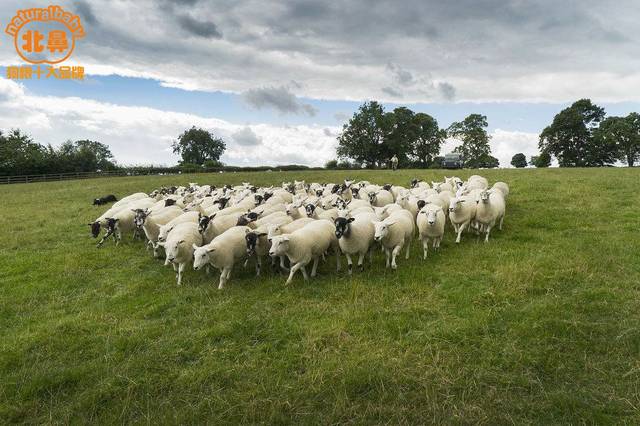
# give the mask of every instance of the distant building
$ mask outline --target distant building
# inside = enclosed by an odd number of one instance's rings
[[[458,169],[463,168],[464,163],[462,153],[449,153],[444,156],[444,160],[442,162],[442,167],[446,169]]]

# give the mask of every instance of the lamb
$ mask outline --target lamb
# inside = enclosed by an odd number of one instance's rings
[[[335,248],[337,263],[337,270],[340,270],[340,262],[339,247],[337,239],[335,235],[335,228],[332,223],[326,220],[317,220],[306,225],[290,234],[285,234],[272,237],[271,241],[272,245],[268,253],[272,256],[279,256],[286,255],[292,265],[290,271],[289,276],[286,282],[287,285],[291,282],[295,273],[301,268],[305,281],[308,277],[305,266],[313,260],[313,264],[311,277],[315,277],[319,260],[330,247]]]
[[[111,202],[115,202],[118,201],[115,195],[111,194],[99,198],[95,198],[93,201],[93,205],[102,205],[107,204]]]
[[[369,200],[372,206],[379,207],[383,207],[389,204],[394,203],[394,198],[391,192],[386,190],[382,189],[378,191],[369,192]]]
[[[455,197],[451,199],[449,206],[449,218],[457,234],[456,243],[460,243],[462,232],[470,225],[471,221],[475,220],[477,202],[474,197],[467,195],[462,195],[462,191],[460,189]]]
[[[334,208],[328,210],[324,210],[320,208],[313,204],[308,204],[305,206],[306,212],[308,217],[315,219],[326,219],[331,221],[335,220],[338,216],[338,210]]]
[[[377,220],[377,216],[372,212],[359,214],[349,218],[340,217],[334,220],[335,232],[341,251],[346,255],[348,266],[348,274],[352,275],[352,262],[351,255],[358,255],[358,267],[363,271],[363,262],[365,254],[369,253],[369,257],[370,263],[372,258],[372,247],[375,230],[373,225],[373,221]]]
[[[488,242],[490,231],[499,220],[499,228],[501,231],[505,214],[505,202],[502,192],[498,190],[485,190],[481,192],[477,205],[475,219],[480,226],[480,230],[485,233],[485,242]]]
[[[381,242],[385,251],[386,259],[386,267],[391,266],[392,269],[397,269],[396,258],[405,244],[407,246],[405,259],[408,259],[410,254],[410,247],[411,239],[415,231],[415,226],[413,216],[409,211],[403,209],[398,211],[393,212],[389,217],[382,221],[378,221],[372,222],[375,228],[374,241]]]
[[[156,213],[150,213],[149,210],[137,210],[135,219],[134,220],[136,226],[141,227],[148,241],[148,244],[153,247],[153,254],[155,258],[159,257],[158,247],[156,245],[161,226],[176,218],[184,213],[180,208],[173,206],[176,208],[168,208]]]
[[[410,211],[415,218],[417,215],[419,210],[417,204],[418,199],[411,195],[408,191],[399,195],[396,200],[396,204],[406,210]]]
[[[245,226],[234,226],[216,237],[209,243],[200,247],[195,244],[191,245],[194,251],[193,260],[193,269],[197,270],[209,264],[221,271],[219,281],[218,289],[222,290],[229,279],[234,265],[246,255],[246,249],[245,236],[252,230]]]
[[[423,245],[423,259],[427,259],[429,240],[433,240],[433,248],[438,249],[444,234],[446,217],[443,210],[434,204],[427,204],[419,211],[417,219],[417,226],[420,238]]]
[[[387,218],[391,214],[396,211],[399,211],[404,209],[399,205],[394,203],[387,205],[383,207],[373,207],[374,212],[379,220],[383,220]]]
[[[166,241],[156,243],[160,246],[164,248],[166,255],[165,265],[172,264],[176,273],[177,286],[182,284],[182,275],[186,267],[193,259],[194,247],[202,244],[202,237],[198,230],[198,225],[193,222],[184,222],[176,225],[168,235]]]

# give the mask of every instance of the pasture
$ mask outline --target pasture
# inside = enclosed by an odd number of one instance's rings
[[[508,424],[547,423],[640,423],[640,256],[638,187],[640,169],[603,169],[480,170],[490,181],[503,180],[511,186],[503,232],[493,231],[488,245],[466,233],[458,246],[449,226],[439,251],[423,261],[420,243],[414,239],[411,260],[398,259],[398,271],[385,270],[383,253],[376,252],[373,265],[351,277],[334,271],[333,256],[320,266],[318,278],[305,283],[298,274],[290,286],[284,287],[285,275],[276,275],[268,268],[257,280],[252,266],[235,269],[225,291],[217,290],[217,274],[187,271],[181,288],[176,286],[174,272],[129,237],[117,248],[111,240],[98,250],[86,224],[108,208],[91,206],[92,198],[114,192],[118,197],[171,184],[235,184],[246,181],[265,186],[295,179],[336,182],[346,177],[407,186],[410,179],[439,180],[452,172],[425,170],[288,172],[136,177],[0,186],[0,423],[169,423],[192,424],[463,423]],[[456,174],[464,178],[478,171],[466,170]]]

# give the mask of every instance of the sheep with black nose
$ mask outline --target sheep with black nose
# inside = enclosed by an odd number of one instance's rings
[[[193,261],[194,247],[202,244],[202,237],[198,229],[198,224],[191,222],[184,222],[176,225],[168,234],[166,241],[157,244],[165,249],[166,256],[165,265],[172,264],[173,268],[177,272],[176,276],[177,284],[181,286],[182,280],[182,276],[187,265]]]
[[[381,221],[373,221],[375,231],[374,236],[374,240],[381,243],[384,249],[386,257],[386,267],[391,266],[392,269],[397,269],[396,257],[405,245],[407,246],[405,258],[408,259],[410,254],[410,245],[412,237],[415,231],[415,224],[413,216],[409,211],[402,209],[394,212],[385,219]]]
[[[233,268],[236,263],[246,257],[246,247],[245,236],[252,230],[245,226],[234,226],[223,233],[217,236],[209,243],[200,247],[193,245],[192,247],[194,251],[193,260],[193,266],[194,270],[198,270],[207,265],[211,265],[220,271],[220,275],[218,287],[219,290],[223,289],[230,277]]]
[[[333,248],[336,254],[337,264],[337,270],[340,270],[340,262],[339,245],[335,233],[335,228],[332,222],[325,220],[316,220],[295,231],[290,234],[282,234],[271,238],[271,247],[268,253],[272,256],[287,256],[291,264],[290,273],[286,283],[289,284],[292,280],[295,273],[300,269],[306,281],[309,277],[306,270],[306,265],[313,261],[311,277],[315,277],[319,260],[329,248]]]
[[[444,234],[446,218],[443,209],[435,204],[425,204],[417,215],[417,226],[420,240],[422,241],[423,247],[423,258],[426,259],[427,257],[430,240],[433,242],[433,248],[438,249]]]
[[[350,218],[340,217],[334,220],[335,232],[341,251],[346,255],[348,266],[348,273],[352,275],[353,264],[351,256],[358,255],[358,266],[362,271],[364,257],[368,252],[370,263],[372,254],[372,247],[375,231],[373,221],[377,220],[377,216],[373,213],[369,212],[356,215]]]

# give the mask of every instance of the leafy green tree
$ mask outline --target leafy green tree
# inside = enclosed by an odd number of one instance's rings
[[[343,127],[343,132],[337,137],[338,141],[337,154],[340,159],[351,159],[358,163],[364,163],[368,166],[378,166],[384,163],[388,159],[382,156],[381,147],[384,142],[388,127],[388,122],[389,118],[384,112],[382,105],[374,101],[369,102],[365,102],[353,116]]]
[[[495,159],[495,157],[491,157],[491,152],[489,144],[490,137],[486,129],[488,125],[486,116],[479,114],[471,114],[462,121],[452,123],[447,130],[448,136],[461,140],[462,144],[454,149],[454,152],[462,153],[465,164],[465,167],[473,168],[484,167],[481,165],[488,162],[492,164],[496,163],[491,158]]]
[[[47,170],[47,151],[43,146],[33,141],[31,137],[23,133],[19,129],[15,129],[6,134],[0,133],[0,175],[44,174]]]
[[[635,162],[640,159],[640,114],[634,112],[624,117],[618,117],[614,116],[604,119],[601,123],[599,127],[594,133],[594,138],[603,146],[612,147],[615,158],[626,162],[629,167],[633,167]]]
[[[523,153],[518,153],[513,156],[511,161],[511,165],[517,168],[523,168],[527,166],[527,162],[526,157]]]
[[[383,130],[385,130],[383,143],[380,145],[379,156],[381,161],[388,161],[393,155],[397,155],[400,167],[406,167],[409,163],[409,155],[411,147],[418,138],[418,127],[415,118],[416,114],[408,108],[404,107],[398,107],[392,112],[384,114]]]
[[[429,115],[424,113],[416,113],[413,119],[415,126],[416,135],[415,140],[412,141],[409,154],[419,166],[423,168],[430,167],[439,153],[442,145],[446,137],[446,131],[438,127],[438,123],[436,119]],[[442,162],[440,161],[438,167],[440,167]]]
[[[325,163],[325,168],[328,169],[337,169],[338,167],[338,161],[334,159],[335,160],[330,160]]]
[[[596,140],[593,136],[595,130],[606,115],[604,109],[594,104],[588,99],[582,99],[577,101],[557,114],[554,118],[552,124],[545,128],[540,135],[539,144],[539,149],[557,157],[560,167],[577,167],[600,166],[612,163],[615,159],[614,146],[603,140]]]
[[[499,166],[499,161],[496,157],[489,155],[484,155],[478,159],[477,166],[479,168],[498,168]]]
[[[226,148],[225,142],[220,138],[215,137],[207,130],[193,126],[193,127],[183,132],[172,145],[173,153],[181,155],[182,163],[188,163],[202,165],[208,160],[218,161]]]
[[[531,165],[536,167],[537,168],[545,168],[550,166],[551,164],[551,156],[548,152],[544,151],[543,151],[537,156],[532,156],[531,159],[530,163]]]

